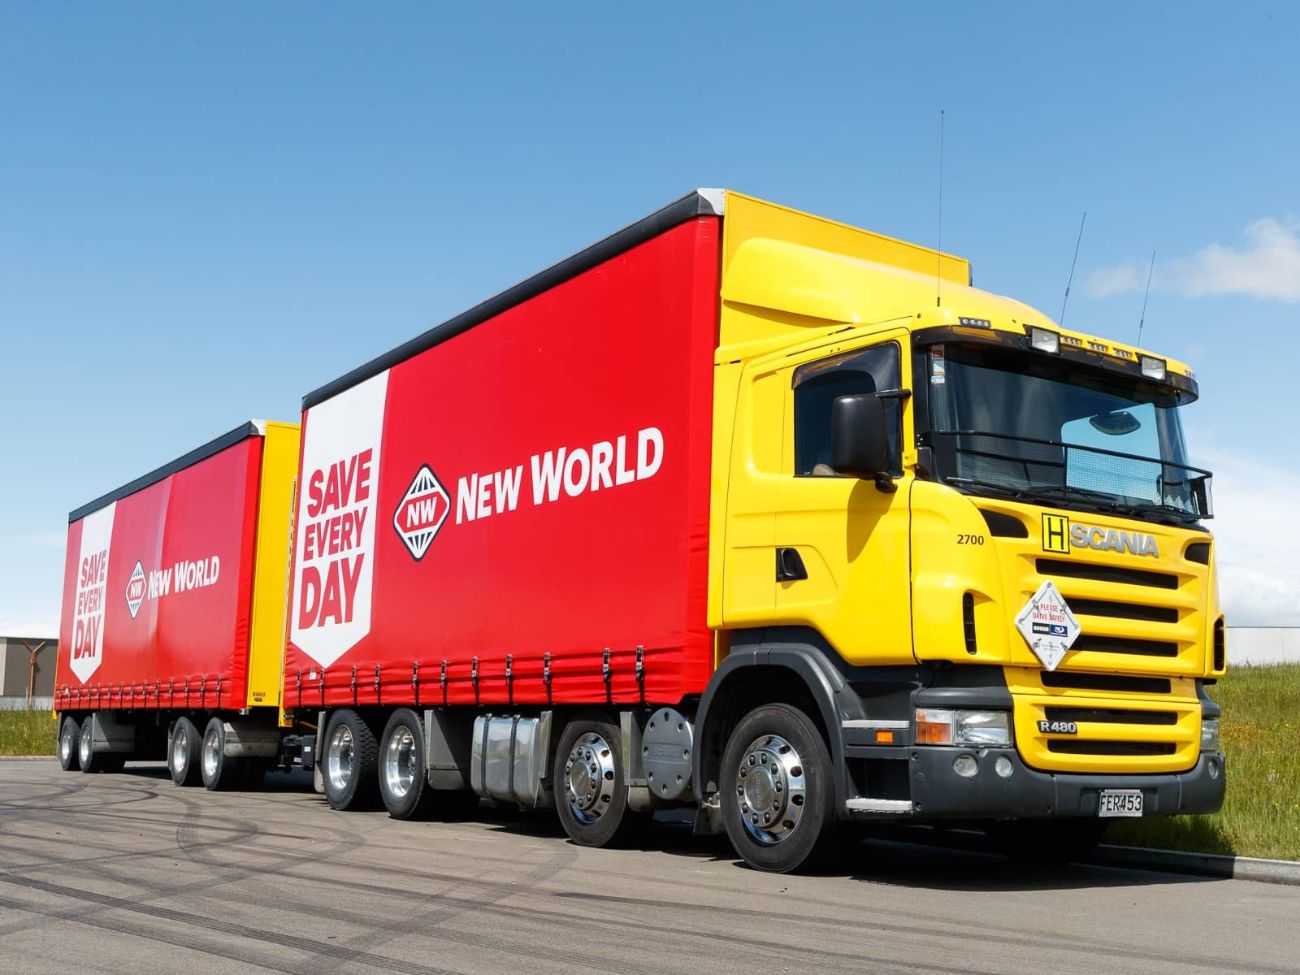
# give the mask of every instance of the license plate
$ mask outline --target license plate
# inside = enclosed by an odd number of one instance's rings
[[[1143,793],[1139,790],[1101,790],[1099,796],[1099,817],[1141,817],[1143,813]]]

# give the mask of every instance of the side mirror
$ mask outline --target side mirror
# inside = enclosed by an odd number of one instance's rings
[[[888,435],[883,402],[875,394],[855,394],[837,397],[832,403],[831,418],[831,443],[832,465],[836,473],[864,478],[887,479],[888,463]]]

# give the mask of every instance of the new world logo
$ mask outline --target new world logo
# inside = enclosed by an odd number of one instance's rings
[[[451,509],[451,501],[449,495],[428,465],[422,465],[395,511],[393,519],[394,528],[416,562],[422,559],[445,521]]]
[[[146,579],[142,564],[138,559],[126,586],[126,602],[132,620],[136,618],[140,607],[145,597],[146,589]]]

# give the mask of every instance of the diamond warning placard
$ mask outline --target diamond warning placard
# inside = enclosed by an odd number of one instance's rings
[[[1047,670],[1054,671],[1079,635],[1081,629],[1067,604],[1051,580],[1046,580],[1016,618],[1017,628]]]

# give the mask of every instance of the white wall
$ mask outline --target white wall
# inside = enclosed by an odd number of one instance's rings
[[[1228,661],[1230,666],[1287,663],[1300,663],[1300,627],[1230,627],[1226,631]]]

